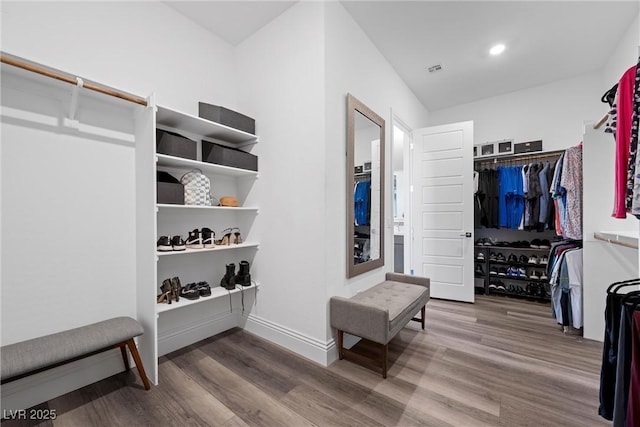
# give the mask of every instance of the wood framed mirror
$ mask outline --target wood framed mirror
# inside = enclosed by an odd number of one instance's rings
[[[347,171],[346,175],[347,213],[347,232],[346,241],[347,275],[350,278],[384,265],[384,193],[385,171],[385,120],[352,95],[347,93]]]

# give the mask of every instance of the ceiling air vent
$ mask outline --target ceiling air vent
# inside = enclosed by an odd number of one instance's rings
[[[428,67],[428,71],[431,73],[436,72],[442,70],[442,66],[441,64],[438,64]]]

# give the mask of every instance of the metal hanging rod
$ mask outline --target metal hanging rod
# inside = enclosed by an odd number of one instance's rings
[[[77,77],[73,77],[67,74],[30,63],[0,51],[0,62],[64,82],[74,85],[78,85],[78,81],[82,81],[82,87],[104,94],[115,97],[144,106],[148,106],[147,100],[143,98],[113,89],[96,83],[88,82]]]
[[[478,164],[491,163],[491,164],[520,162],[539,159],[543,159],[556,158],[560,156],[566,150],[556,150],[537,154],[533,153],[531,154],[527,154],[504,156],[498,156],[486,158],[474,159],[474,163]]]

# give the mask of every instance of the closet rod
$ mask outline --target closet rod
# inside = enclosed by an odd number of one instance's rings
[[[507,163],[521,161],[526,161],[531,160],[548,158],[557,157],[566,150],[556,150],[537,154],[524,154],[505,156],[501,156],[486,158],[474,159],[474,163]]]
[[[607,113],[601,117],[593,126],[594,129],[599,129],[607,120],[609,116],[609,114]]]
[[[0,62],[55,79],[74,85],[77,85],[78,81],[76,77],[72,77],[68,75],[36,65],[26,62],[1,52],[0,55]],[[147,101],[143,98],[129,94],[95,83],[88,82],[84,79],[82,87],[104,94],[115,97],[144,106],[148,105]]]
[[[617,235],[613,235],[609,233],[594,232],[594,239],[604,241],[609,243],[635,249],[638,249],[638,245],[637,240],[635,242],[633,238]],[[621,240],[621,238],[625,239],[627,240]]]

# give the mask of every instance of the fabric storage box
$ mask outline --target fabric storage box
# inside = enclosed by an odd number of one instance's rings
[[[202,141],[202,161],[216,164],[255,171],[258,171],[258,160],[257,156],[251,154],[241,150],[224,146],[206,141]]]
[[[191,140],[175,133],[158,129],[156,131],[156,152],[162,154],[194,160],[197,158],[197,152],[196,141]]]
[[[255,134],[255,120],[249,117],[234,111],[227,109],[223,107],[199,102],[199,117],[219,123],[251,134]]]
[[[179,204],[184,205],[184,187],[179,180],[168,173],[161,171],[157,171],[157,204]]]

